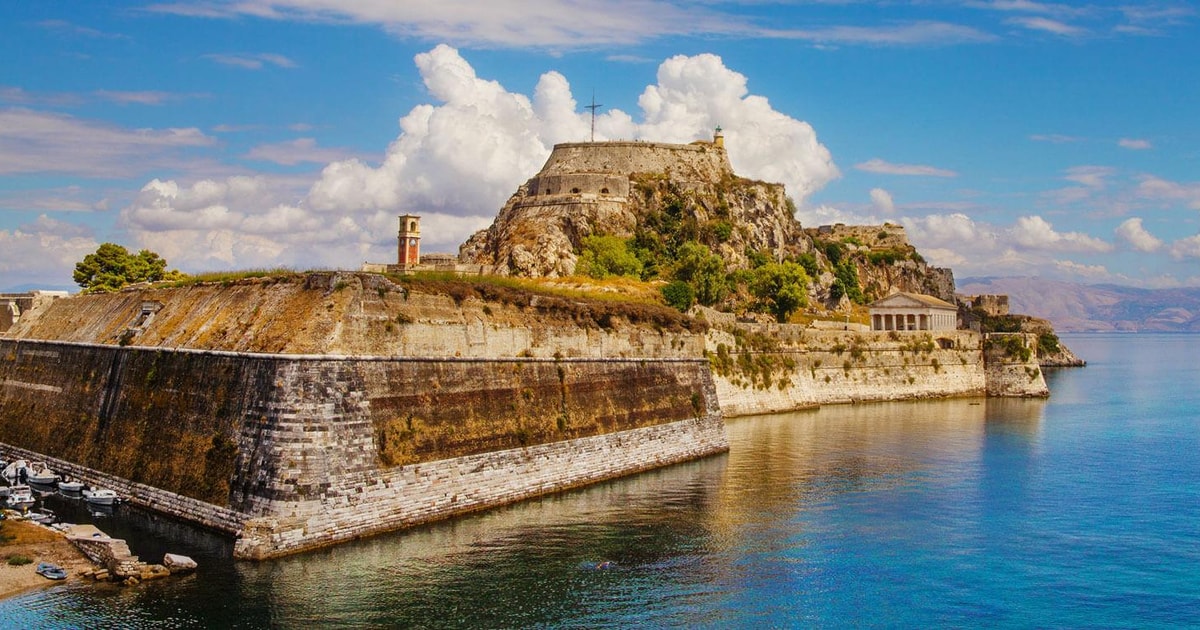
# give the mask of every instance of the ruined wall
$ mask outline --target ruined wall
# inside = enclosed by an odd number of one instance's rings
[[[239,554],[263,557],[474,510],[725,450],[724,427],[709,370],[703,360],[639,359],[578,360],[528,359],[490,360],[274,355],[5,340],[0,341],[0,441],[8,451],[46,455],[70,475],[128,493],[132,501],[221,529],[250,530]]]
[[[910,245],[904,226],[887,223],[880,225],[848,225],[839,223],[831,225],[823,225],[816,228],[806,228],[805,231],[813,237],[825,240],[840,241],[848,238],[858,240],[865,246],[877,249],[887,248],[906,247]]]
[[[728,330],[709,331],[708,350],[723,413],[727,416],[767,413],[830,404],[961,396],[1043,396],[1048,394],[1040,370],[1033,379],[1025,368],[1036,369],[1036,359],[1006,359],[1004,369],[987,364],[981,335],[967,331],[841,332],[809,329],[798,325],[766,325],[738,325],[736,335]],[[1009,374],[1020,374],[1021,379],[1010,378]],[[1009,385],[998,386],[997,378]]]

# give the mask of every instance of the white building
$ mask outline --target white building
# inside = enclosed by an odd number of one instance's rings
[[[873,331],[908,331],[923,330],[932,331],[953,330],[957,328],[957,309],[955,305],[929,295],[901,292],[879,299],[868,306],[871,320],[871,326]]]

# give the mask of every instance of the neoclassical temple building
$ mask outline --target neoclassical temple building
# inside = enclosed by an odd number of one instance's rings
[[[932,296],[913,293],[899,292],[876,301],[869,305],[872,331],[914,331],[918,330],[931,331],[953,330],[957,329],[957,306]]]

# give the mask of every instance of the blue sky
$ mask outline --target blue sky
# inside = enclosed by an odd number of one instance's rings
[[[1024,0],[962,1],[671,2],[659,0],[414,1],[241,0],[234,2],[7,2],[0,10],[0,257],[0,290],[21,286],[68,286],[74,263],[106,241],[155,250],[184,272],[261,267],[346,268],[394,258],[396,214],[421,214],[425,251],[453,251],[472,232],[486,226],[516,187],[538,170],[554,143],[587,139],[592,93],[599,107],[596,138],[682,142],[709,137],[714,126],[723,125],[735,169],[745,176],[786,183],[803,224],[900,222],[930,262],[955,269],[956,276],[1034,275],[1063,280],[1156,287],[1200,285],[1200,12],[1195,2],[1055,3]]]

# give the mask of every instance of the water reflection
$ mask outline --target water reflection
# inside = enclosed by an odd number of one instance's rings
[[[903,585],[903,566],[885,567],[860,556],[878,543],[918,547],[931,536],[967,551],[981,548],[987,534],[961,526],[990,509],[987,481],[998,474],[982,451],[1001,442],[1017,452],[1037,449],[1043,401],[966,399],[829,407],[822,410],[730,420],[730,453],[445,522],[263,563],[229,561],[229,542],[164,518],[121,507],[102,527],[128,539],[134,552],[152,561],[166,551],[181,551],[201,560],[201,569],[194,577],[149,583],[133,588],[65,588],[24,598],[17,621],[55,625],[171,625],[177,627],[241,627],[331,625],[341,627],[722,626],[760,616],[769,625],[801,619],[820,624],[843,612],[827,603],[822,611],[805,610],[808,603],[847,590],[846,578],[863,574]],[[12,601],[0,603],[0,616],[15,609]],[[847,540],[868,541],[855,549],[846,548]],[[597,571],[596,564],[607,560],[612,568]]]

